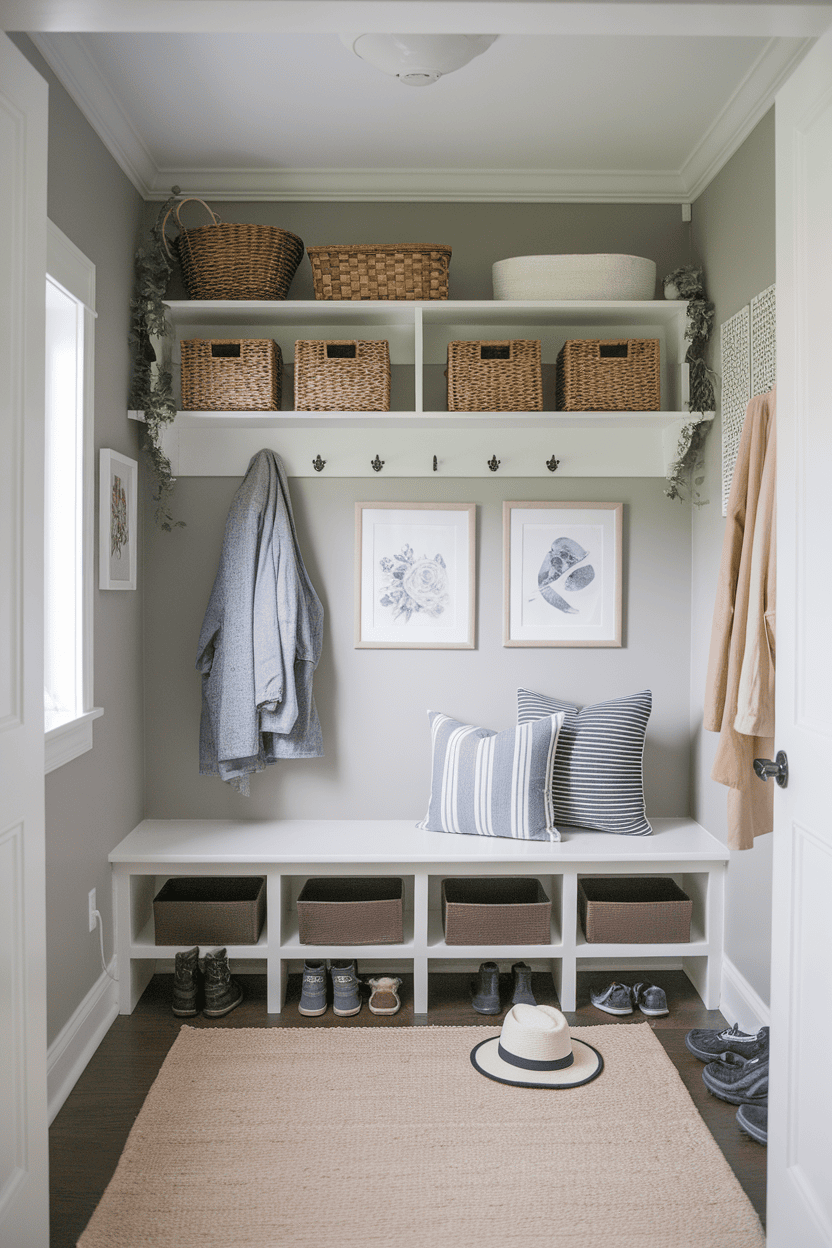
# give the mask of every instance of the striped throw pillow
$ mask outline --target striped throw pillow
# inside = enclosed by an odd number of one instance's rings
[[[436,712],[429,712],[432,741],[432,775],[430,800],[427,815],[417,827],[433,831],[532,840],[557,841],[561,838],[554,824],[551,777],[558,735],[564,716],[556,712],[501,732],[467,725]]]
[[[643,788],[643,754],[646,729],[652,706],[652,697],[650,689],[579,709],[569,703],[524,689],[518,689],[518,723],[530,722],[555,713],[564,713],[564,719],[558,740],[552,783],[555,822],[560,824],[627,835],[649,835],[653,831],[646,818]]]

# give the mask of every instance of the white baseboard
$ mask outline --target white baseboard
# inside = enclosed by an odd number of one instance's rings
[[[47,1066],[48,1119],[50,1126],[118,1014],[118,1000],[117,983],[103,972],[48,1049]],[[111,976],[116,974],[116,960],[114,955],[108,967]]]
[[[756,1033],[761,1027],[770,1025],[770,1008],[728,957],[723,955],[720,1000],[720,1011],[729,1023],[737,1023],[742,1030],[750,1034]]]

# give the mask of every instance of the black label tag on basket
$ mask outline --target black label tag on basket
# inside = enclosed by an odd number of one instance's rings
[[[628,343],[622,342],[623,343],[600,344],[599,349],[599,354],[600,358],[627,358],[628,354]]]
[[[493,359],[496,360],[507,360],[511,358],[511,349],[509,344],[491,345],[485,344],[480,347],[480,359],[485,360]]]
[[[331,343],[326,345],[326,354],[327,358],[355,359],[357,354],[356,344],[352,343],[339,344],[337,343]]]
[[[211,350],[212,357],[217,358],[240,358],[241,354],[241,347],[239,343],[212,343]]]

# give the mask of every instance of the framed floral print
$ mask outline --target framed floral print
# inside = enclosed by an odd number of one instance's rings
[[[622,643],[622,537],[623,503],[533,502],[503,502],[504,567],[504,647],[620,647]]]
[[[361,502],[356,504],[355,648],[429,648],[474,649],[475,607],[475,504],[457,504]]]
[[[108,449],[101,449],[100,454],[99,520],[99,588],[111,590],[120,589],[135,590],[137,581],[137,461]]]

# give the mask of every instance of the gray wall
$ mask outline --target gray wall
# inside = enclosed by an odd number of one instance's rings
[[[148,527],[146,534],[145,638],[146,706],[146,812],[148,816],[325,817],[423,817],[427,801],[430,754],[427,709],[439,710],[465,721],[500,730],[515,722],[518,684],[584,704],[650,687],[655,695],[645,759],[648,811],[656,816],[688,814],[689,740],[688,706],[690,611],[690,511],[666,500],[658,479],[552,480],[342,480],[322,478],[291,479],[290,488],[306,566],[326,610],[325,646],[314,685],[324,736],[325,758],[280,762],[252,780],[252,798],[244,799],[216,778],[198,776],[200,678],[194,668],[199,630],[216,571],[227,511],[239,480],[230,478],[179,479],[176,488],[177,511],[187,526],[168,535]],[[353,645],[354,502],[374,499],[476,502],[478,506],[478,645],[474,651],[354,650]],[[625,504],[624,553],[624,649],[503,649],[502,644],[502,503],[504,499],[622,500]]]
[[[775,281],[775,183],[774,112],[772,108],[725,167],[692,207],[695,248],[704,266],[708,295],[716,304],[715,327],[710,346],[711,363],[719,371],[719,325]],[[710,500],[707,505],[693,510],[692,529],[691,711],[693,815],[714,834],[726,841],[726,790],[709,779],[718,736],[702,729],[707,661],[714,599],[725,524],[721,511],[721,428],[718,414],[706,445],[702,497]],[[726,954],[763,1000],[769,1002],[772,836],[758,838],[752,850],[732,852],[728,878],[726,924]]]
[[[133,257],[141,219],[142,200],[27,38],[13,35],[14,42],[49,83],[48,216],[96,266],[97,303],[95,396],[96,544],[94,630],[94,701],[105,713],[94,725],[94,749],[46,776],[46,863],[48,1038],[51,1043],[101,974],[99,938],[87,931],[87,893],[95,886],[105,931],[105,957],[112,956],[111,876],[107,854],[143,816],[141,599],[144,574],[140,566],[136,593],[97,590],[97,452],[103,446],[137,458],[136,432],[127,420],[129,302],[133,284]]]

